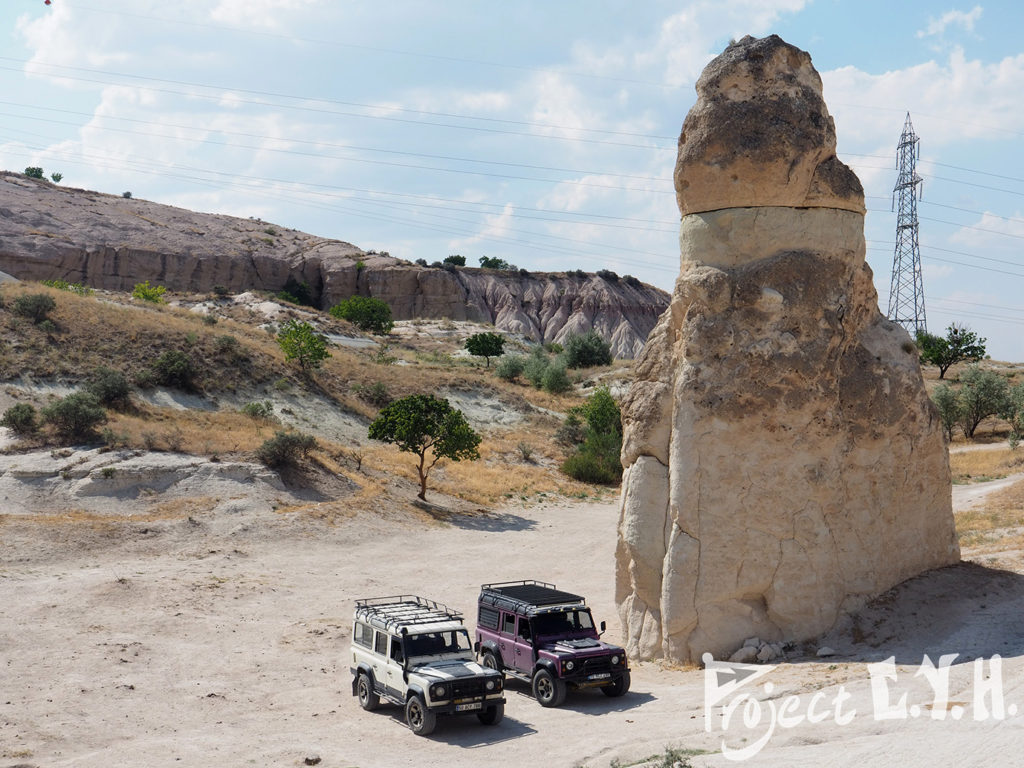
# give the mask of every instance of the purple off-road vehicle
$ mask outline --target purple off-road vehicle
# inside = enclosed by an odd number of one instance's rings
[[[609,697],[625,695],[630,686],[630,673],[623,648],[602,642],[584,598],[558,589],[552,584],[531,580],[482,585],[478,603],[476,646],[483,665],[530,683],[534,695],[543,707],[557,707],[563,702],[568,688],[598,687]],[[606,624],[602,622],[599,629],[603,634]]]

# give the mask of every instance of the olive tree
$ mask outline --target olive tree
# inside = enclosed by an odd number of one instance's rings
[[[428,474],[441,458],[447,458],[453,461],[478,459],[481,439],[471,428],[461,411],[451,406],[446,399],[423,394],[415,394],[396,400],[381,410],[375,421],[370,424],[368,434],[369,438],[395,444],[401,451],[415,454],[418,458],[417,468],[420,484],[419,498],[425,501]]]
[[[465,340],[465,347],[472,355],[485,357],[486,365],[489,369],[489,359],[493,356],[499,356],[503,353],[504,347],[504,339],[501,335],[491,332],[485,332],[472,335]]]
[[[945,374],[950,367],[958,362],[965,361],[976,362],[981,360],[986,356],[985,340],[965,326],[954,323],[947,328],[947,335],[943,337],[930,334],[924,331],[918,332],[916,339],[920,352],[920,359],[922,363],[935,364],[939,369],[939,378],[943,379]]]

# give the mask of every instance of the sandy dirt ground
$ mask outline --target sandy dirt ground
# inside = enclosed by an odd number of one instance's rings
[[[543,709],[521,683],[509,681],[505,722],[486,728],[473,717],[442,717],[434,734],[424,739],[407,730],[396,707],[364,713],[351,694],[348,648],[353,601],[360,596],[421,593],[465,610],[470,627],[481,582],[536,577],[585,594],[597,620],[608,620],[607,640],[622,640],[614,607],[613,560],[617,507],[614,502],[471,513],[440,522],[415,516],[358,515],[332,523],[273,512],[202,515],[131,525],[0,520],[0,767],[219,766],[299,766],[319,758],[321,766],[574,766],[635,765],[672,747],[693,750],[692,766],[733,766],[736,749],[756,752],[744,764],[759,766],[1024,766],[1024,576],[1021,561],[994,567],[966,563],[916,578],[876,602],[824,639],[836,655],[819,659],[815,644],[790,649],[785,660],[730,686],[730,675],[636,663],[631,693],[613,700],[596,691],[571,693],[561,709]],[[919,672],[922,660],[955,653],[943,699]],[[704,708],[708,683],[718,705]],[[892,670],[868,666],[892,658]]]

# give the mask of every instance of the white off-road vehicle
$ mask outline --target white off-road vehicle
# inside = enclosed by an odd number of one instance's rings
[[[382,698],[404,708],[409,728],[419,736],[433,732],[438,714],[475,714],[484,725],[494,725],[502,721],[504,710],[503,673],[478,664],[461,614],[439,603],[417,596],[402,595],[357,600],[352,635],[352,691],[365,711],[377,708]]]

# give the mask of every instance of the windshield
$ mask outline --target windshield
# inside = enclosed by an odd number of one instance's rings
[[[471,651],[471,646],[467,631],[464,629],[447,631],[409,635],[405,638],[406,653],[408,657],[421,656],[432,656],[446,654],[463,653]]]
[[[584,632],[590,632],[595,628],[589,610],[585,608],[561,612],[540,614],[532,619],[535,635],[563,635]]]

